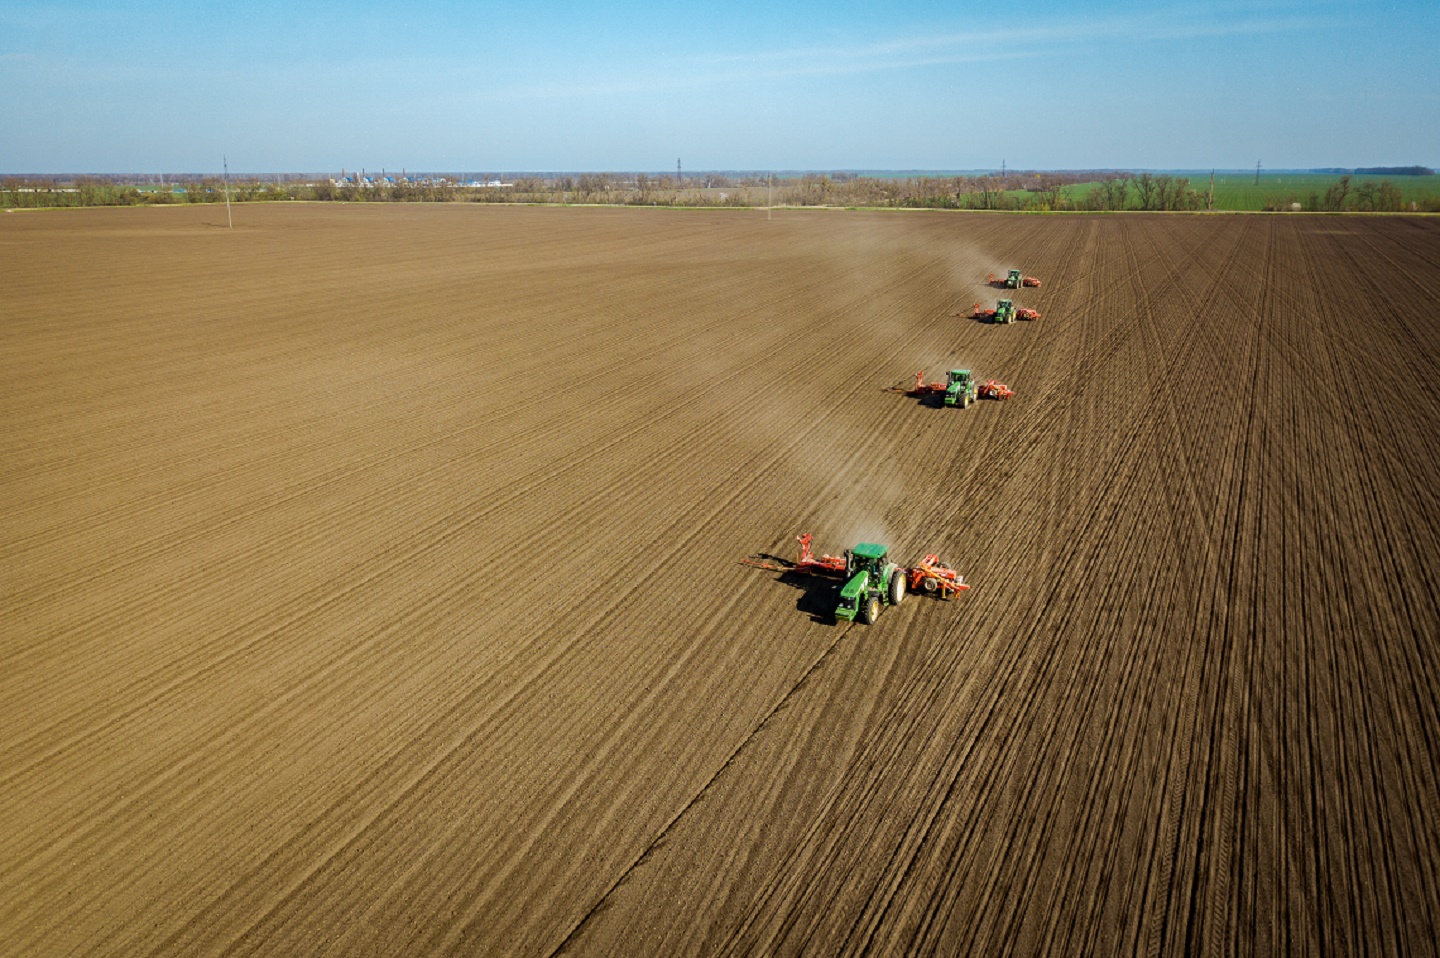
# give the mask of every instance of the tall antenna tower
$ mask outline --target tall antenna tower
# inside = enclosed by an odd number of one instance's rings
[[[676,188],[679,189],[681,185],[682,181],[681,163],[680,158],[677,158],[677,165]]]
[[[1258,186],[1260,182],[1260,176],[1261,164],[1259,160],[1257,160],[1256,169],[1256,173],[1255,178],[1254,185]]]

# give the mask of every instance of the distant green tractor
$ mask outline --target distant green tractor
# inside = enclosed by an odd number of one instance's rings
[[[903,599],[906,589],[906,572],[889,559],[887,546],[871,543],[860,543],[846,554],[846,582],[841,590],[835,614],[837,620],[854,621],[857,617],[867,625],[875,622],[883,605],[898,605]]]
[[[1000,299],[994,309],[983,309],[978,302],[974,304],[971,318],[979,320],[988,320],[994,323],[1007,324],[1020,320],[1037,320],[1041,318],[1041,314],[1034,308],[1016,307],[1010,299]]]
[[[976,400],[978,387],[971,374],[970,370],[963,369],[949,370],[943,401],[945,406],[958,406],[963,409]]]
[[[1026,287],[1039,287],[1043,284],[1038,278],[1023,276],[1018,269],[1011,269],[1004,280],[997,280],[994,273],[989,273],[987,281],[991,286],[1000,286],[1011,289],[1020,289]]]

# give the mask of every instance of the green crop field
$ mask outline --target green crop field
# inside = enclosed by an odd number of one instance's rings
[[[1312,192],[1322,196],[1328,188],[1340,179],[1340,174],[1318,173],[1291,173],[1260,176],[1258,186],[1253,174],[1217,174],[1215,178],[1215,208],[1230,210],[1256,210],[1288,202],[1304,202]],[[1363,183],[1387,181],[1399,191],[1407,202],[1440,197],[1440,174],[1424,176],[1389,176],[1356,174],[1351,177],[1351,194]],[[1207,177],[1192,179],[1192,186],[1198,190],[1208,189],[1209,183]]]
[[[1341,174],[1321,173],[1290,173],[1262,174],[1257,183],[1254,173],[1216,173],[1214,184],[1214,209],[1229,211],[1255,211],[1288,207],[1290,203],[1306,204],[1312,193],[1320,197],[1341,178]],[[1357,189],[1363,184],[1388,181],[1407,202],[1440,201],[1440,174],[1416,176],[1356,174],[1351,176],[1348,206],[1354,208]],[[1167,174],[1189,178],[1191,189],[1204,196],[1210,187],[1208,173]],[[1065,188],[1064,195],[1071,203],[1079,203],[1098,183],[1080,183]]]

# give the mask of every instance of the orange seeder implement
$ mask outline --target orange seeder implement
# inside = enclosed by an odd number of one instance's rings
[[[1014,390],[1007,385],[991,378],[978,388],[977,393],[978,398],[985,399],[1007,400],[1014,394]]]
[[[907,590],[913,592],[938,593],[940,598],[946,599],[963,591],[968,591],[970,587],[956,571],[940,561],[937,554],[927,554],[917,566],[906,570],[907,576]]]

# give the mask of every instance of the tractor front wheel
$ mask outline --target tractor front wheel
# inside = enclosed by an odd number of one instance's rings
[[[866,602],[861,611],[861,619],[864,624],[868,625],[872,624],[877,620],[880,613],[881,605],[881,599],[877,596],[871,596]]]

